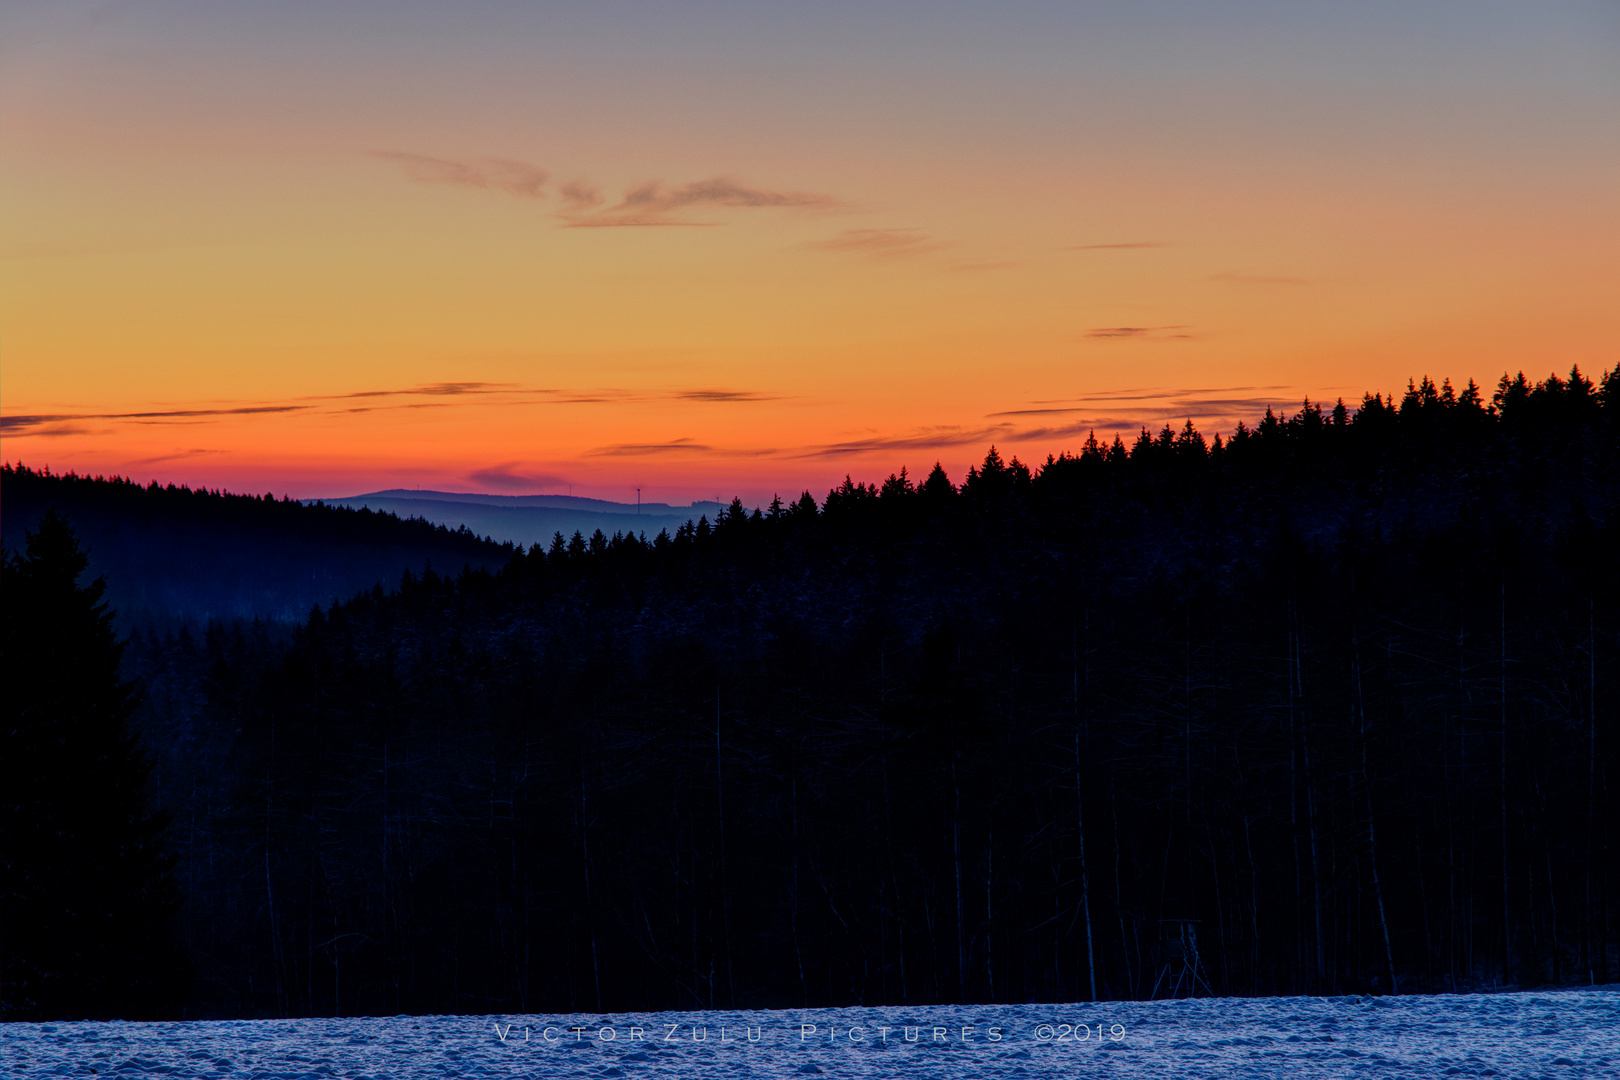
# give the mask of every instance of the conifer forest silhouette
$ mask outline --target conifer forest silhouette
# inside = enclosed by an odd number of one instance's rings
[[[1492,395],[1423,378],[1402,395],[1274,415],[1210,442],[1190,422],[1027,464],[992,450],[960,479],[935,468],[719,515],[656,537],[576,535],[523,549],[350,510],[5,467],[6,508],[55,506],[4,559],[6,739],[4,1007],[9,1018],[158,1015],[200,1017],[539,1012],[1090,1000],[1179,995],[1402,993],[1615,982],[1620,964],[1613,863],[1620,658],[1620,367],[1598,377],[1503,378]],[[389,578],[300,615],[164,621],[160,593],[124,642],[87,568],[75,521],[99,520],[92,556],[139,516],[177,532],[231,527],[232,543],[192,551],[182,572],[202,581],[255,567],[282,608],[309,565],[275,562],[294,536],[305,559],[357,566],[373,551]],[[129,572],[161,577],[157,554]]]

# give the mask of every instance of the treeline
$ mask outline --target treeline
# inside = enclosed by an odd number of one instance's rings
[[[1274,416],[1210,443],[1189,424],[1027,465],[992,451],[957,486],[940,468],[749,511],[740,504],[668,537],[580,536],[513,553],[502,569],[412,575],[314,614],[286,644],[241,626],[196,635],[138,635],[125,661],[146,692],[137,718],[154,755],[156,796],[171,811],[178,931],[194,970],[188,1016],[451,1013],[1150,997],[1154,993],[1293,994],[1607,982],[1617,971],[1611,844],[1620,645],[1619,368],[1601,378],[1503,379],[1492,398],[1424,380],[1401,397]]]
[[[89,574],[108,578],[108,600],[126,632],[138,626],[168,630],[258,619],[290,627],[305,620],[312,606],[324,606],[429,563],[455,571],[467,565],[496,569],[510,557],[512,547],[420,520],[265,495],[242,495],[177,485],[141,484],[125,478],[60,474],[9,463],[0,466],[0,486],[4,499],[4,547],[20,552],[25,536],[52,506],[69,519],[90,557]]]

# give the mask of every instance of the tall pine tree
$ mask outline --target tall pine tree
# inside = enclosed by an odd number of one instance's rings
[[[152,766],[128,724],[139,694],[119,676],[121,645],[102,597],[104,580],[78,585],[88,562],[68,524],[52,509],[27,538],[26,554],[4,556],[0,590],[3,619],[0,678],[5,705],[0,771],[0,1007],[6,1019],[153,1018],[176,1012],[184,986],[184,967],[168,929],[175,907],[170,862],[163,849],[164,817],[149,810],[145,784]]]

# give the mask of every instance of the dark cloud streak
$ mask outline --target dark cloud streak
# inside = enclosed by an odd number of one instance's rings
[[[590,391],[525,388],[517,384],[476,381],[443,381],[396,389],[379,389],[303,397],[287,403],[100,413],[19,414],[0,417],[0,432],[11,437],[64,437],[94,433],[88,421],[117,421],[141,424],[173,424],[203,422],[219,417],[302,413],[318,415],[353,415],[386,410],[451,408],[458,398],[484,399],[494,396],[492,404],[513,405],[630,404],[662,401],[701,404],[744,404],[784,400],[782,395],[739,389],[708,387],[639,391],[613,389]],[[431,400],[386,402],[401,397],[425,397]]]
[[[308,397],[300,400],[326,400],[330,401],[377,397],[414,395],[451,396],[466,394],[489,394],[517,389],[515,384],[466,381],[433,383],[404,389],[376,390],[362,391],[336,395],[320,395]]]
[[[847,230],[830,239],[802,244],[803,248],[814,251],[863,255],[874,258],[893,258],[919,255],[938,250],[942,245],[922,230],[902,229],[862,228]]]
[[[1173,325],[1147,327],[1127,326],[1094,328],[1086,333],[1086,338],[1115,339],[1146,339],[1162,340],[1166,338],[1189,338],[1188,334],[1163,334],[1167,331],[1188,329],[1186,324]]]
[[[498,158],[459,160],[399,151],[373,151],[372,156],[391,162],[401,167],[409,179],[415,182],[496,190],[526,198],[542,198],[549,175],[545,169],[527,162]]]
[[[781,400],[778,396],[761,394],[756,392],[715,389],[696,389],[675,392],[672,397],[678,400],[705,402],[755,402]]]
[[[540,487],[564,487],[570,483],[566,478],[550,474],[525,473],[517,471],[521,463],[512,462],[491,466],[468,474],[468,480],[491,487],[512,490],[525,490]]]
[[[829,196],[814,193],[773,191],[751,188],[731,177],[718,176],[686,184],[672,190],[666,190],[661,181],[651,182],[627,193],[613,212],[642,213],[665,213],[693,206],[762,207],[784,207],[814,209],[832,209],[842,204]]]
[[[646,182],[625,192],[616,205],[603,209],[606,200],[599,186],[585,179],[570,180],[556,189],[564,228],[707,226],[717,223],[683,220],[669,215],[697,208],[830,210],[845,207],[843,201],[822,193],[754,187],[732,176],[719,175],[672,186],[661,180]],[[372,151],[370,155],[399,167],[407,179],[414,182],[503,192],[527,199],[545,199],[550,176],[545,168],[525,161],[503,158],[454,158],[403,151]]]
[[[199,449],[201,448],[175,452],[175,453],[137,460],[130,463],[134,465],[149,466],[177,460],[183,460],[201,456],[224,454],[226,451],[214,449]]]
[[[994,426],[970,429],[953,426],[945,426],[922,430],[906,436],[875,436],[865,439],[853,440],[812,448],[794,456],[801,457],[822,457],[890,450],[929,449],[992,441],[999,438],[1006,438],[1011,430],[1011,425],[1002,424]]]
[[[605,200],[598,186],[582,180],[575,180],[564,184],[558,189],[558,193],[569,209],[578,212],[588,210],[601,205]]]
[[[150,423],[175,422],[218,416],[284,413],[310,409],[308,405],[272,405],[209,409],[165,410],[118,413],[84,414],[21,415],[0,418],[0,430],[16,435],[31,434],[30,428],[89,420],[125,420]]]
[[[29,417],[0,419],[0,430],[11,435],[50,438],[92,434],[95,429],[70,422],[57,423],[53,422],[45,422],[36,427],[31,427],[12,423],[17,420],[31,420],[36,419]]]
[[[645,456],[675,453],[708,452],[712,450],[711,446],[698,443],[689,438],[684,438],[662,443],[620,444],[591,450],[589,456]]]
[[[831,210],[843,205],[838,199],[819,193],[768,190],[749,186],[734,178],[718,176],[667,188],[662,180],[649,182],[627,192],[616,206],[588,214],[580,212],[603,201],[597,189],[583,184],[570,185],[570,208],[574,213],[564,215],[568,228],[692,226],[714,225],[718,223],[690,221],[668,216],[681,211],[702,208]]]

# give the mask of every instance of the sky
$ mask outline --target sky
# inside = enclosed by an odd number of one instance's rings
[[[11,0],[0,26],[0,453],[11,463],[308,498],[407,487],[674,502],[738,494],[751,503],[942,463],[955,480],[991,446],[1034,463],[1098,437],[1192,421],[1211,435],[1302,402],[1402,391],[1411,376],[1493,385],[1504,371],[1597,373],[1620,361],[1620,12],[1614,0],[1289,2],[709,3],[363,2],[123,3]]]

